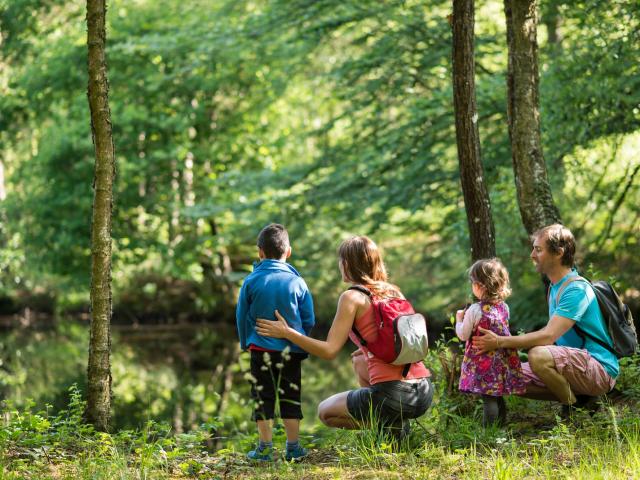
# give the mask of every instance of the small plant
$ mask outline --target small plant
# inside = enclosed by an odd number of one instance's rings
[[[633,356],[620,359],[620,374],[616,382],[616,390],[620,391],[626,396],[640,401],[640,355],[635,355]]]

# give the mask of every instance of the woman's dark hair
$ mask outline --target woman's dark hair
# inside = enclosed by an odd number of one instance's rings
[[[506,299],[511,293],[508,271],[497,257],[488,259],[482,259],[475,262],[469,269],[469,277],[472,282],[476,282],[482,285],[485,290],[484,298],[480,299],[491,303],[497,303]]]
[[[365,236],[354,236],[342,242],[338,250],[338,256],[342,266],[346,279],[352,283],[362,285],[368,288],[376,297],[403,297],[398,287],[387,282],[387,274],[380,250],[372,240]]]
[[[562,266],[573,267],[575,262],[576,245],[574,236],[570,230],[561,224],[554,224],[542,228],[536,231],[532,236],[532,242],[539,238],[546,238],[545,242],[548,249],[551,253],[556,254],[562,252],[561,261]]]
[[[266,258],[273,259],[279,259],[285,255],[290,246],[288,233],[283,225],[274,223],[272,223],[263,228],[258,235],[257,245],[263,252]]]

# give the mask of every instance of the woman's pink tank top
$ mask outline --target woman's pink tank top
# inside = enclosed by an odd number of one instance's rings
[[[417,379],[431,376],[429,371],[422,362],[412,364],[406,377],[403,378],[402,373],[404,366],[388,364],[374,356],[363,345],[362,347],[352,330],[349,336],[353,343],[360,347],[364,352],[367,362],[369,376],[369,380],[371,385],[382,382],[391,381]],[[375,314],[373,304],[371,304],[369,309],[354,322],[355,326],[362,336],[367,341],[373,341],[377,336],[377,330]]]

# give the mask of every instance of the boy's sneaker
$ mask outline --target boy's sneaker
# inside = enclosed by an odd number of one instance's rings
[[[300,461],[308,455],[308,449],[304,448],[299,445],[295,446],[296,447],[286,449],[285,460],[289,462],[292,461]]]
[[[273,447],[267,447],[261,450],[259,447],[249,452],[246,455],[249,460],[261,462],[268,462],[273,461]]]

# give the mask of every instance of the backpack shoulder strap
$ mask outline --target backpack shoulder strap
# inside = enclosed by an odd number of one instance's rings
[[[594,336],[583,330],[576,324],[574,324],[573,328],[576,332],[583,340],[583,347],[586,342],[585,337],[587,337],[601,346],[617,357],[619,356],[616,351],[609,345],[600,339]]]
[[[561,297],[561,294],[564,292],[565,288],[575,281],[582,281],[587,283],[590,284],[590,282],[586,279],[585,278],[578,275],[579,276],[573,276],[568,278],[561,286],[556,294],[555,301],[557,307],[558,302]],[[550,293],[550,288],[549,291]]]
[[[365,294],[366,295],[372,299],[373,296],[371,291],[365,287],[361,285],[353,285],[348,288],[348,290],[355,290]]]
[[[616,351],[612,347],[602,340],[587,332],[580,328],[577,323],[574,323],[573,328],[577,335],[582,339],[584,348],[586,341],[586,337],[587,337],[601,346],[613,354],[617,356]],[[582,281],[587,283],[591,286],[591,282],[587,279],[583,277],[579,276],[569,277],[565,282],[560,288],[556,295],[556,306],[560,298],[561,294],[566,287],[571,283],[575,281]]]
[[[358,291],[366,295],[370,298],[373,304],[373,296],[371,291],[365,287],[361,285],[353,285],[348,288],[348,290],[353,290]],[[351,329],[359,341],[362,346],[366,346],[367,342],[366,341],[358,330],[355,325],[355,318]]]

